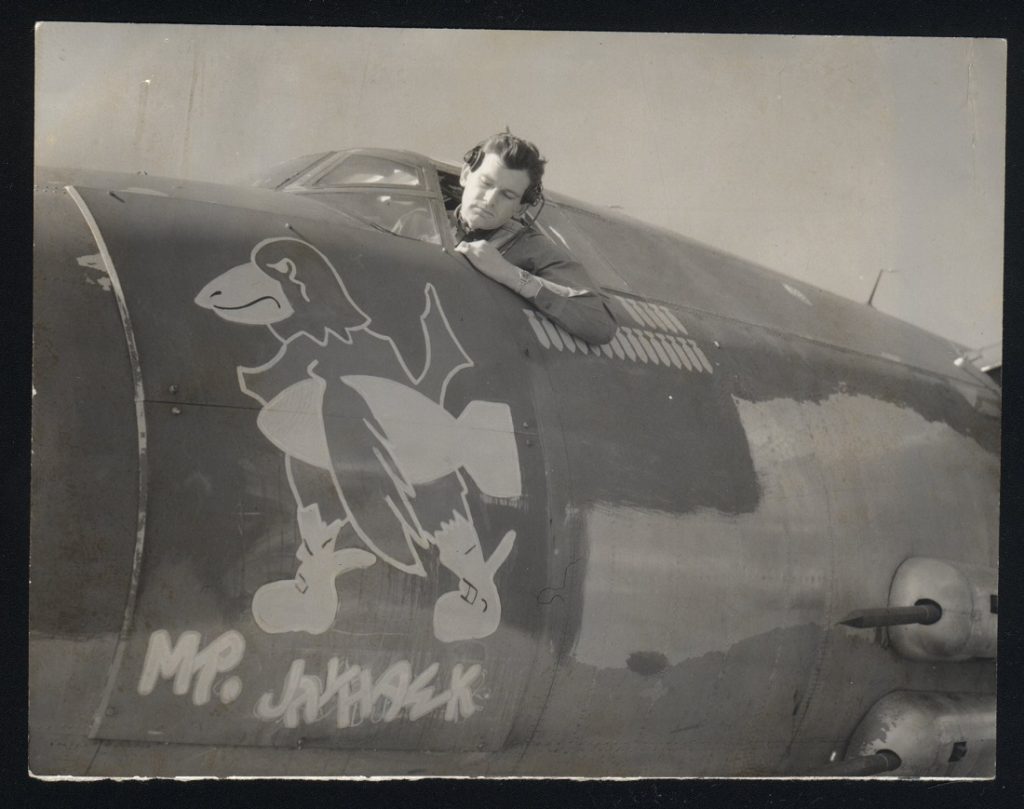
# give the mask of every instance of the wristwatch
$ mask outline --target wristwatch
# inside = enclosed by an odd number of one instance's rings
[[[541,280],[526,270],[519,269],[518,283],[515,290],[517,294],[524,298],[531,299],[535,298],[543,286]]]

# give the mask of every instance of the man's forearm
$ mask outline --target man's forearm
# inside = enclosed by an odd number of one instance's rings
[[[541,278],[519,268],[514,268],[516,272],[514,284],[504,284],[517,294],[529,301],[540,311],[572,334],[592,344],[599,345],[609,342],[614,336],[617,326],[599,295],[584,289],[578,289]]]
[[[527,271],[521,270],[516,286],[512,289],[519,295],[530,300],[536,299],[543,289],[555,295],[562,297],[576,297],[591,294],[588,290],[575,288],[564,285],[533,275]]]
[[[479,241],[470,243],[462,242],[456,249],[464,254],[478,271],[501,284],[531,303],[548,317],[571,333],[592,344],[599,345],[609,342],[618,327],[599,294],[583,289],[579,289],[542,278],[518,267],[507,260],[486,242]]]
[[[605,305],[600,295],[590,292],[572,296],[564,296],[555,294],[545,288],[530,302],[547,317],[574,335],[593,345],[602,345],[611,341],[617,330],[617,324]]]

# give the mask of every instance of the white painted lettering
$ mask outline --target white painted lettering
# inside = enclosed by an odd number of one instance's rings
[[[296,728],[300,723],[311,724],[325,717],[330,701],[335,700],[337,728],[357,727],[365,720],[388,723],[395,721],[405,712],[410,721],[415,721],[443,707],[445,721],[453,722],[471,716],[481,708],[474,700],[474,688],[481,678],[482,668],[478,663],[467,667],[455,663],[450,676],[450,688],[436,695],[434,683],[440,664],[434,663],[414,678],[411,664],[407,659],[394,663],[376,680],[370,669],[341,662],[334,656],[328,661],[325,681],[305,673],[305,660],[300,658],[293,661],[286,675],[278,698],[271,692],[263,693],[255,708],[256,716],[267,721],[280,720],[287,728]]]
[[[168,631],[160,629],[153,632],[150,637],[137,690],[140,695],[148,695],[154,691],[158,679],[173,679],[172,692],[179,696],[187,694],[195,678],[192,700],[195,705],[203,705],[210,701],[216,676],[232,670],[241,661],[245,648],[245,638],[235,630],[225,632],[200,651],[201,634],[191,630],[183,632],[173,646]],[[240,690],[240,685],[231,688]]]
[[[379,706],[382,713],[379,718],[386,722],[390,722],[397,718],[403,707],[405,697],[412,678],[411,665],[406,659],[391,665],[373,686],[372,701],[375,708]]]
[[[406,693],[405,702],[410,720],[414,721],[426,715],[447,703],[451,695],[447,690],[436,696],[433,695],[434,689],[430,683],[436,675],[439,669],[439,664],[435,662],[414,679]]]
[[[267,692],[262,695],[256,706],[256,715],[263,719],[272,719],[283,718],[285,726],[291,728],[297,727],[299,723],[299,711],[302,710],[304,720],[308,725],[318,719],[318,700],[321,690],[319,680],[304,674],[305,660],[300,658],[293,661],[286,676],[280,702],[274,705],[272,692]]]
[[[337,727],[341,728],[359,726],[365,718],[371,717],[373,692],[372,685],[372,671],[355,665],[353,677],[348,678],[348,687],[340,691],[337,696]]]
[[[450,688],[451,696],[446,706],[445,713],[445,721],[456,721],[461,717],[468,717],[475,713],[478,707],[473,700],[473,694],[470,687],[480,675],[481,669],[480,664],[473,664],[464,672],[461,664],[454,664],[451,675]]]

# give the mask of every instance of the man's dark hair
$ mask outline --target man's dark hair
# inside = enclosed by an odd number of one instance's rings
[[[522,202],[531,205],[539,201],[542,191],[542,179],[546,162],[535,145],[506,131],[489,137],[472,148],[464,156],[465,163],[474,171],[479,167],[487,153],[496,154],[509,169],[527,171],[530,183],[522,196]]]

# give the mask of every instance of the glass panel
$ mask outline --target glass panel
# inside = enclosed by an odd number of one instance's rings
[[[369,222],[396,235],[439,245],[441,240],[429,208],[429,202],[426,198],[387,193],[380,194],[370,192],[358,193],[318,194],[309,197],[351,214],[362,220]]]
[[[376,156],[357,154],[345,159],[316,182],[316,187],[329,187],[354,184],[371,184],[413,186],[422,186],[418,170],[413,166],[402,164]]]
[[[462,189],[459,179],[459,175],[451,173],[443,169],[437,168],[439,183],[442,193],[442,200],[445,206],[446,210],[453,210],[461,203]]]
[[[324,158],[329,152],[322,152],[314,154],[306,155],[286,161],[252,175],[243,181],[243,185],[278,189],[294,179],[300,174],[310,168],[318,161]]]

